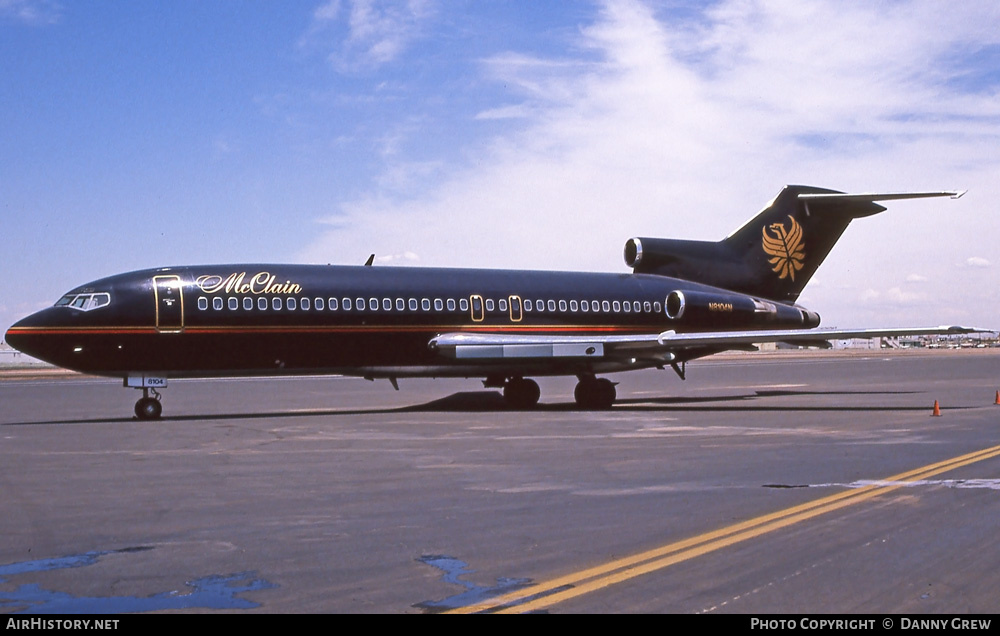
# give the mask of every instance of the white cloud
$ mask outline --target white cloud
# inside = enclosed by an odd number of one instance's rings
[[[313,15],[314,21],[321,23],[336,20],[339,14],[341,5],[340,0],[329,0],[326,4],[322,5],[315,10]]]
[[[967,267],[978,268],[987,268],[991,266],[991,262],[985,258],[979,257],[971,257],[965,260],[965,264]]]
[[[918,292],[906,290],[899,286],[895,286],[884,291],[880,291],[870,288],[863,291],[859,296],[859,300],[863,303],[882,308],[893,307],[902,307],[916,305],[926,303],[929,297],[925,292]]]
[[[423,264],[624,271],[620,246],[631,235],[718,239],[741,224],[787,182],[857,190],[937,189],[940,181],[978,188],[984,202],[993,205],[1000,109],[996,86],[967,90],[955,84],[960,53],[1000,44],[998,5],[991,3],[748,2],[720,1],[698,19],[684,21],[659,15],[640,2],[609,2],[565,54],[546,57],[510,52],[486,60],[486,72],[520,96],[468,115],[505,127],[488,144],[468,152],[469,163],[436,171],[403,201],[380,192],[338,205],[337,218],[345,224],[318,237],[301,255],[306,260],[324,262],[362,242],[383,253],[420,252]],[[957,245],[991,254],[993,228],[970,234],[951,222],[942,225],[939,209],[971,210],[972,196],[960,202],[901,202],[907,213],[860,220],[850,229],[822,271],[826,282],[815,300],[848,312],[839,289],[847,285],[872,292],[887,280],[923,282],[905,277],[926,260],[928,247],[957,260]],[[899,304],[921,300],[896,287],[880,296]],[[913,241],[895,240],[894,232],[913,232]],[[924,290],[927,295],[955,293],[946,288]]]
[[[5,18],[32,25],[44,25],[53,24],[59,21],[62,15],[62,5],[51,0],[0,0],[0,19]]]
[[[405,252],[400,254],[380,255],[376,255],[375,262],[381,264],[400,264],[399,261],[412,263],[420,260],[418,254],[411,252]]]
[[[486,110],[479,113],[474,117],[478,120],[490,120],[517,119],[526,118],[532,115],[534,111],[522,104],[503,106]]]
[[[898,287],[894,287],[889,289],[885,296],[888,301],[895,304],[906,305],[921,303],[927,300],[927,295],[922,292],[905,291]]]
[[[341,71],[376,68],[395,60],[417,39],[423,35],[425,22],[436,13],[435,3],[430,0],[409,0],[402,2],[387,0],[332,0],[314,10],[312,26],[304,41],[314,43],[320,41],[333,45],[334,50],[329,56],[331,63]]]

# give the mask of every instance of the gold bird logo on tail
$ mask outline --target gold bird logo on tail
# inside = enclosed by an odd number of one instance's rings
[[[762,245],[764,252],[772,257],[769,262],[773,267],[773,271],[779,274],[779,280],[788,277],[794,282],[795,272],[802,269],[805,256],[804,249],[802,228],[793,217],[789,216],[791,227],[787,231],[783,223],[775,223],[762,228]]]

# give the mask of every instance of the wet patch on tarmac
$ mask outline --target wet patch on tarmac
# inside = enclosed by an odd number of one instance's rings
[[[209,609],[252,609],[261,604],[238,597],[242,593],[278,587],[263,579],[255,578],[256,572],[249,571],[225,575],[212,575],[193,580],[186,583],[192,590],[184,595],[175,590],[145,597],[127,596],[96,597],[74,596],[69,593],[46,589],[35,583],[22,584],[12,591],[0,591],[0,608],[15,608],[12,613],[101,613],[106,614],[144,612],[159,610],[200,608]],[[139,546],[116,550],[96,551],[56,558],[27,561],[0,566],[0,584],[10,583],[7,577],[54,570],[86,567],[95,564],[104,556],[154,550],[154,546]]]
[[[851,488],[863,488],[871,486],[884,487],[905,487],[938,486],[960,489],[977,489],[1000,490],[1000,479],[990,479],[972,478],[970,479],[946,479],[903,481],[871,480],[862,480],[853,482],[849,484],[828,484],[832,485],[841,485]]]
[[[940,486],[959,489],[979,489],[1000,490],[1000,479],[941,479],[933,480],[894,481],[884,480],[860,480],[849,483],[832,483],[792,485],[778,484],[762,484],[764,488],[784,489],[803,488],[835,488],[833,487],[856,489],[872,487],[904,487],[908,488],[926,486]]]
[[[470,606],[500,595],[523,588],[531,583],[531,579],[525,578],[516,578],[498,577],[495,585],[485,586],[461,580],[459,577],[475,573],[468,569],[468,564],[456,558],[444,555],[425,555],[418,558],[419,562],[432,566],[444,572],[443,581],[464,587],[466,591],[438,601],[426,601],[413,605],[430,613],[438,613],[453,609]]]

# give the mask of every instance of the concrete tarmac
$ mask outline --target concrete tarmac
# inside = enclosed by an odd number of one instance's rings
[[[581,412],[572,404],[573,378],[540,379],[542,403],[534,412],[504,410],[499,394],[474,380],[401,380],[398,393],[385,381],[327,378],[172,381],[163,393],[164,419],[142,423],[131,416],[138,393],[112,380],[65,374],[0,375],[0,612],[297,612],[408,613],[496,610],[499,594],[510,611],[580,612],[965,614],[997,612],[1000,559],[995,537],[1000,517],[1000,351],[873,351],[719,356],[690,364],[683,383],[670,370],[617,375],[619,402],[608,412]],[[525,590],[541,599],[522,605]],[[938,399],[942,416],[930,414]]]

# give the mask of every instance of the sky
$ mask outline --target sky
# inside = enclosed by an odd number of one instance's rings
[[[798,300],[833,328],[955,324],[1000,328],[1000,4],[995,2],[770,0],[561,2],[456,0],[204,1],[70,3],[57,0],[0,0],[0,329],[53,302],[71,288],[113,273],[171,265],[242,262],[362,264],[374,251],[377,265],[432,266],[627,272],[621,249],[630,236],[719,240],[759,211],[786,184],[811,185],[852,192],[969,189],[963,198],[889,202],[887,212],[854,222]]]

